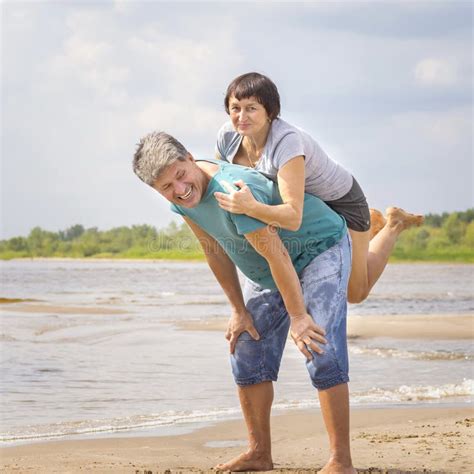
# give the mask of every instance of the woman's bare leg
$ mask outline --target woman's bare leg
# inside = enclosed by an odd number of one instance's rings
[[[265,471],[273,469],[271,450],[270,416],[273,399],[273,385],[270,381],[238,388],[239,397],[247,428],[249,441],[249,449],[245,452],[231,460],[225,463],[217,465],[215,469],[222,471]]]
[[[370,236],[370,240],[372,240],[378,232],[383,229],[387,222],[384,216],[381,212],[376,209],[370,209],[370,230],[369,228]]]
[[[328,462],[317,474],[356,474],[356,471],[352,465],[349,429],[350,423],[348,383],[343,383],[326,390],[320,390],[318,393],[323,417],[329,438],[330,450],[330,458]]]
[[[349,281],[348,290],[348,301],[351,303],[359,303],[365,300],[384,270],[397,239],[401,232],[415,225],[420,225],[423,221],[423,216],[406,213],[401,209],[393,207],[387,209],[386,214],[386,222],[383,228],[371,239],[371,237],[375,231],[359,232],[350,229],[352,241],[352,269]]]

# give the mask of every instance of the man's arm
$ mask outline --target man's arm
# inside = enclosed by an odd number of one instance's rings
[[[258,253],[267,260],[274,280],[280,292],[291,321],[291,336],[300,350],[308,359],[312,359],[312,354],[308,351],[307,346],[317,353],[323,353],[323,350],[315,342],[325,343],[324,335],[325,331],[315,323],[312,318],[307,312],[299,279],[290,257],[278,234],[273,228],[267,226],[244,235]]]
[[[216,240],[189,218],[182,216],[198,239],[205,254],[208,264],[228,299],[231,306],[231,316],[226,334],[226,338],[230,341],[230,353],[234,352],[236,342],[241,333],[247,331],[254,339],[259,340],[259,335],[254,326],[252,317],[246,309],[239,280],[235,266],[223,249]]]

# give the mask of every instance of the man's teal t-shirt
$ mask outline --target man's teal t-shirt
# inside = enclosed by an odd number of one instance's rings
[[[276,289],[268,263],[252,246],[246,239],[245,235],[266,226],[263,222],[242,214],[233,214],[220,208],[214,196],[215,191],[227,193],[220,181],[226,181],[231,184],[241,179],[247,184],[256,200],[269,205],[281,204],[282,200],[276,184],[253,169],[216,160],[204,160],[217,164],[220,170],[210,179],[208,186],[199,204],[193,208],[186,208],[171,203],[172,211],[183,216],[187,216],[219,243],[230,258],[243,274],[263,288]],[[297,232],[279,229],[278,233],[288,252],[298,274],[317,256],[337,243],[347,232],[345,220],[318,198],[309,194],[305,194],[302,224]]]

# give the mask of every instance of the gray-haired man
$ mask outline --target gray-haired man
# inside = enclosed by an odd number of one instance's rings
[[[331,458],[322,472],[355,472],[351,460],[349,438],[348,368],[346,334],[346,294],[350,265],[350,242],[344,220],[315,196],[305,195],[302,227],[296,232],[280,230],[242,214],[232,214],[220,208],[214,197],[214,192],[225,192],[228,186],[221,184],[244,180],[256,199],[267,204],[281,204],[277,185],[252,169],[213,160],[196,161],[178,141],[163,132],[154,132],[142,139],[134,156],[133,167],[136,175],[171,202],[173,211],[183,216],[201,243],[209,265],[230,302],[231,315],[226,336],[230,342],[232,368],[248,430],[249,450],[217,468],[222,470],[239,471],[272,469],[270,426],[270,412],[273,399],[273,383],[277,378],[282,354],[289,329],[297,346],[306,357],[306,365],[313,385],[317,388],[331,446]],[[243,294],[237,276],[236,265],[247,278]],[[325,345],[323,350],[317,343]]]

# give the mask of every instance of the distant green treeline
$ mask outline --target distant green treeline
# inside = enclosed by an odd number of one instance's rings
[[[0,241],[0,259],[43,257],[101,258],[202,259],[203,255],[199,244],[186,224],[177,225],[173,223],[163,229],[157,229],[149,225],[137,225],[130,227],[119,227],[104,231],[100,231],[96,228],[85,229],[82,225],[75,225],[63,231],[52,232],[36,227],[25,237],[15,237],[8,240]],[[405,231],[400,237],[392,256],[395,261],[404,260],[474,262],[474,208],[463,212],[459,212],[427,215],[423,226]]]
[[[474,207],[465,211],[439,214],[429,214],[425,216],[425,221],[423,226],[412,228],[402,233],[392,254],[392,260],[450,261],[459,262],[474,262]]]

